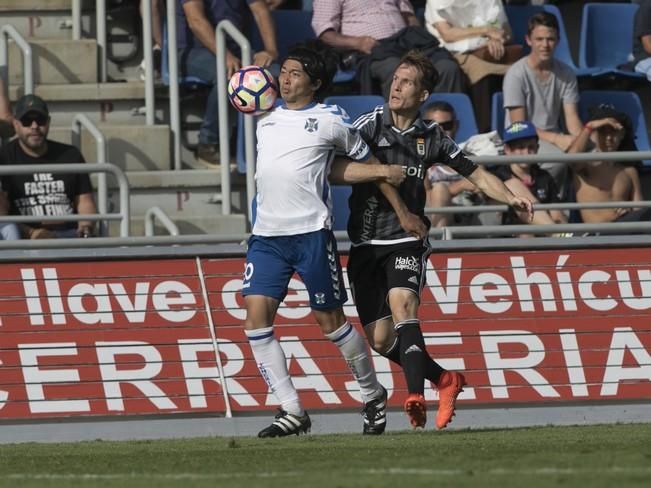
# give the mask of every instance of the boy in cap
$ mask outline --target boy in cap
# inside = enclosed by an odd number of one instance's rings
[[[560,201],[558,188],[552,176],[537,164],[521,163],[513,163],[509,165],[498,166],[491,171],[515,194],[528,197],[533,203],[555,203]],[[537,154],[539,145],[539,138],[535,126],[529,121],[515,122],[505,129],[503,137],[505,155],[512,156]],[[566,222],[566,218],[560,210],[546,210],[536,209],[531,220],[526,213],[509,209],[509,211],[503,214],[502,223],[508,225],[528,223],[539,225],[546,225]]]
[[[0,201],[0,215],[15,215],[48,216],[97,213],[93,197],[91,183],[87,174],[69,174],[42,172],[31,174],[3,175],[0,179],[2,186],[2,197]],[[52,164],[81,163],[85,162],[79,150],[73,146],[52,141],[47,139],[50,125],[50,118],[47,104],[42,98],[31,94],[20,97],[15,106],[13,124],[17,137],[3,147],[0,153],[0,164],[10,165],[17,164]],[[20,225],[23,238],[89,237],[93,234],[93,221],[66,222],[36,221]]]

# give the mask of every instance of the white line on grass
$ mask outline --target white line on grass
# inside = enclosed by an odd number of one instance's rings
[[[526,469],[513,469],[499,468],[487,470],[467,469],[429,469],[412,468],[366,469],[350,471],[342,470],[342,473],[384,476],[388,475],[441,476],[457,476],[472,473],[476,475],[508,476],[519,475],[554,475],[617,474],[651,474],[651,467],[631,467],[613,466],[601,468],[576,468],[546,467]],[[225,473],[79,473],[15,473],[4,475],[3,479],[22,480],[107,480],[138,479],[161,480],[203,480],[237,478],[268,478],[301,477],[315,473],[300,471],[291,471],[277,472],[271,471],[256,473],[233,472]]]

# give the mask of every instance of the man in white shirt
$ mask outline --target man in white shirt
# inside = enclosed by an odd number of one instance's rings
[[[284,103],[259,120],[257,132],[258,154],[256,177],[257,189],[257,216],[249,242],[242,290],[246,306],[245,331],[261,374],[280,403],[280,412],[272,424],[259,432],[259,437],[278,437],[308,432],[311,426],[310,418],[303,408],[289,375],[284,354],[272,330],[277,308],[286,296],[289,280],[296,271],[305,283],[313,313],[323,332],[340,350],[359,384],[365,404],[363,434],[382,434],[385,428],[387,392],[378,381],[363,338],[345,317],[342,307],[347,297],[332,227],[332,206],[328,179],[338,182],[351,183],[379,180],[399,184],[404,178],[404,168],[378,164],[357,130],[350,125],[346,114],[339,107],[314,103],[315,95],[327,86],[334,74],[318,53],[304,46],[292,50],[283,64],[279,79],[280,90]],[[334,157],[338,151],[355,160],[366,160],[365,165]]]

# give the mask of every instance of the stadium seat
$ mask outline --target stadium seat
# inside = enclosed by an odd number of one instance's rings
[[[424,102],[423,107],[434,101],[445,101],[451,104],[455,110],[459,125],[456,138],[458,142],[462,142],[474,135],[478,134],[478,128],[474,111],[470,99],[466,94],[460,93],[434,93]]]
[[[348,114],[352,122],[360,115],[373,110],[376,106],[384,104],[384,98],[378,95],[343,95],[339,96],[333,96],[327,97],[323,103],[337,105],[343,108]]]
[[[276,37],[279,59],[283,59],[292,45],[306,40],[315,39],[316,37],[311,25],[312,12],[303,10],[276,9],[271,12],[276,28]],[[250,35],[252,51],[255,52],[262,49],[263,43],[256,25],[254,21],[251,36]]]
[[[579,65],[581,69],[590,70],[594,76],[607,74],[635,78],[643,78],[642,74],[631,71],[621,70],[619,66],[627,63],[632,52],[632,44],[634,17],[639,6],[634,3],[586,3],[583,8],[580,37],[579,56]]]
[[[553,5],[506,5],[505,9],[512,31],[513,42],[524,46],[523,54],[528,54],[530,49],[526,41],[526,37],[528,29],[528,21],[530,17],[539,12],[544,11],[555,15],[558,21],[559,27],[559,40],[555,52],[555,57],[570,66],[578,76],[582,76],[591,74],[591,70],[578,68],[572,58],[569,44],[562,15],[557,6]]]
[[[309,10],[304,7],[303,10],[277,9],[272,11],[272,16],[274,20],[276,28],[276,38],[279,56],[279,60],[283,60],[292,45],[308,40],[316,39],[316,35],[311,25],[312,16],[311,3]],[[345,83],[353,80],[356,75],[356,70],[343,70],[339,69],[335,75],[333,83]],[[263,46],[259,31],[254,23],[250,38],[253,52],[260,50]]]
[[[645,121],[644,110],[638,96],[635,92],[625,91],[589,90],[580,92],[579,115],[582,121],[587,121],[590,107],[604,103],[613,105],[615,109],[625,113],[631,118],[635,135],[635,143],[639,151],[651,151],[648,135],[647,126]],[[651,160],[644,161],[644,166],[651,167]]]
[[[491,116],[491,130],[497,130],[501,135],[503,131],[504,127],[504,122],[505,116],[503,104],[503,92],[497,92],[492,95]]]

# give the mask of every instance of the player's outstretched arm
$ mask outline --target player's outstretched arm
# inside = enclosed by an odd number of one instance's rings
[[[335,159],[332,165],[329,177],[329,181],[334,184],[352,184],[376,181],[385,181],[392,185],[398,186],[404,179],[406,175],[406,167],[398,165],[386,165],[382,164],[374,157],[372,157],[362,164],[343,157]]]
[[[470,175],[467,178],[485,194],[489,197],[513,207],[517,211],[526,212],[528,216],[528,220],[531,221],[533,217],[533,204],[528,198],[514,195],[501,180],[480,166]]]

